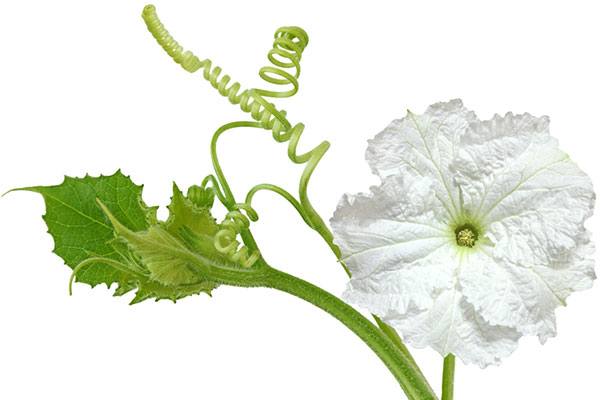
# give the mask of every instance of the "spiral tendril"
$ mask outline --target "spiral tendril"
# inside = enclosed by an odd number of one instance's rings
[[[143,8],[142,16],[150,32],[165,51],[172,57],[174,61],[182,66],[188,72],[193,73],[201,67],[200,60],[191,51],[184,51],[183,47],[171,36],[159,19],[156,13],[156,8],[152,5],[148,5]]]
[[[253,88],[242,90],[242,85],[226,74],[222,74],[222,67],[214,66],[210,59],[201,60],[190,52],[185,50],[172,38],[159,19],[154,6],[146,6],[142,14],[149,30],[164,50],[187,71],[192,72],[202,69],[204,79],[223,96],[249,114],[255,122],[245,121],[226,124],[217,130],[213,136],[211,151],[216,178],[211,175],[205,178],[202,186],[211,183],[218,198],[230,211],[226,218],[223,230],[218,233],[214,245],[231,258],[242,259],[247,263],[258,260],[256,251],[249,256],[249,249],[245,246],[240,246],[234,237],[247,229],[248,219],[239,209],[252,210],[251,204],[253,196],[260,190],[269,190],[280,195],[290,203],[310,227],[320,233],[339,257],[339,252],[332,242],[332,235],[308,199],[307,186],[314,170],[330,146],[326,140],[305,153],[298,153],[297,147],[305,127],[303,123],[292,125],[286,117],[286,110],[280,110],[265,98],[286,98],[298,93],[298,79],[301,71],[300,62],[303,52],[309,41],[307,33],[302,28],[290,26],[280,28],[275,32],[273,45],[266,56],[272,65],[262,67],[259,71],[259,76],[267,83],[289,87],[280,91]],[[244,203],[236,203],[219,163],[216,151],[217,138],[225,131],[237,127],[247,127],[260,128],[271,131],[274,140],[280,143],[288,143],[288,159],[297,164],[305,164],[299,183],[299,200],[278,186],[267,184],[257,185],[250,190]],[[252,238],[249,232],[246,237]]]
[[[224,254],[232,261],[237,263],[246,268],[250,268],[260,257],[260,253],[257,249],[250,251],[247,246],[242,245],[237,239],[238,235],[244,230],[248,230],[250,223],[250,219],[255,220],[258,218],[256,212],[247,205],[242,203],[234,205],[238,209],[228,212],[224,220],[221,224],[222,229],[217,232],[215,236],[214,243],[215,248],[220,252]],[[242,208],[248,215],[248,217],[241,212]]]

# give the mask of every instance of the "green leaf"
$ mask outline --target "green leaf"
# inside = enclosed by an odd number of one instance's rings
[[[43,217],[55,242],[54,252],[62,258],[72,269],[76,281],[87,283],[93,286],[103,283],[109,287],[116,282],[115,297],[136,290],[132,304],[151,298],[176,300],[194,294],[204,292],[209,294],[218,284],[198,277],[190,265],[190,259],[197,264],[202,257],[194,254],[191,249],[202,249],[216,259],[224,258],[214,248],[214,236],[219,228],[210,212],[213,197],[203,189],[193,188],[194,202],[184,196],[175,184],[168,222],[159,222],[156,217],[156,207],[148,207],[142,200],[142,187],[133,183],[130,178],[118,171],[110,176],[75,178],[65,177],[62,184],[54,186],[41,186],[18,189],[36,192],[42,195],[46,204],[46,213]],[[168,252],[164,249],[175,249],[181,253]]]
[[[74,268],[83,261],[91,257],[106,258],[119,261],[122,257],[110,242],[115,236],[109,220],[97,204],[96,199],[102,201],[124,225],[133,230],[144,230],[156,222],[156,207],[147,207],[141,199],[142,187],[135,184],[119,170],[110,176],[75,178],[65,177],[62,184],[54,186],[41,186],[24,188],[16,190],[27,190],[39,193],[43,196],[46,206],[46,213],[43,217],[54,240],[54,252],[61,257],[68,266]],[[114,283],[126,286],[131,279],[130,275],[103,263],[90,263],[77,272],[77,281],[89,284],[93,286],[103,283],[109,287]]]

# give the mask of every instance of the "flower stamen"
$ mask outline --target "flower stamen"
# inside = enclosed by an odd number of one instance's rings
[[[469,226],[462,226],[458,228],[457,227],[456,231],[456,240],[458,245],[465,247],[471,247],[470,248],[474,246],[476,242],[478,237],[477,232],[473,227]]]

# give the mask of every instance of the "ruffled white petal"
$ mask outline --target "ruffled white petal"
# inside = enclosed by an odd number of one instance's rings
[[[587,239],[571,252],[565,254],[565,258],[550,265],[539,264],[535,265],[513,264],[508,257],[496,258],[491,255],[491,249],[471,253],[459,271],[459,282],[464,296],[488,322],[517,329],[522,334],[538,336],[541,342],[556,335],[555,307],[566,305],[566,299],[573,291],[590,288],[595,277],[592,258],[593,244]]]
[[[499,192],[504,186],[507,193],[516,185],[504,184],[504,180],[517,177],[517,182],[521,177],[522,169],[528,167],[532,155],[539,148],[539,144],[549,141],[548,129],[549,119],[546,117],[536,118],[528,114],[518,115],[507,113],[504,117],[496,115],[489,121],[473,120],[466,133],[462,135],[450,167],[457,183],[462,189],[464,197],[465,206],[473,212],[485,212],[491,208],[494,202],[501,197],[502,193],[495,194],[489,192]],[[564,154],[559,154],[557,158],[562,158]]]
[[[430,346],[436,350],[443,356],[450,354],[457,355],[465,364],[476,364],[483,368],[489,365],[495,365],[500,363],[501,359],[511,354],[516,349],[520,335],[515,329],[499,326],[494,326],[485,321],[464,298],[459,290],[449,289],[439,294],[431,308],[426,311],[413,315],[406,315],[401,318],[393,318],[386,320],[401,332],[405,341],[412,346],[419,348]]]
[[[393,121],[386,129],[369,141],[366,157],[374,173],[382,177],[397,175],[410,176],[417,179],[424,178],[431,180],[435,197],[445,210],[445,214],[436,214],[437,218],[446,220],[459,212],[459,191],[454,183],[450,168],[458,150],[461,138],[467,131],[471,122],[475,120],[474,113],[464,108],[460,100],[455,100],[445,103],[438,103],[429,107],[423,115],[417,115],[409,112],[405,118]]]
[[[465,196],[465,206],[486,228],[486,235],[494,246],[478,256],[488,258],[468,270],[462,270],[463,292],[485,319],[493,323],[513,327],[525,334],[537,335],[542,342],[556,334],[554,308],[565,303],[566,297],[575,290],[590,287],[594,277],[589,238],[583,224],[593,211],[594,195],[590,179],[558,147],[556,140],[549,136],[547,117],[535,118],[528,114],[514,116],[510,113],[503,117],[497,115],[490,121],[473,123],[468,133],[462,137],[458,156],[453,165],[457,172],[456,179]]]
[[[538,277],[533,269],[525,269],[512,265],[498,265],[495,260],[481,252],[473,255],[473,260],[467,263],[460,272],[460,283],[464,296],[489,323],[515,328],[523,334],[537,334],[544,338],[555,336],[555,327],[554,310],[558,305],[562,304],[562,300],[555,295],[550,288],[545,286],[543,281]]]
[[[353,274],[347,294],[352,302],[377,308],[377,313],[384,316],[388,311],[403,312],[410,307],[425,308],[431,305],[432,295],[438,289],[448,287],[452,282],[452,269],[446,264],[454,262],[448,258],[455,253],[449,244],[449,232],[446,226],[435,219],[435,212],[444,212],[433,195],[432,181],[426,178],[416,179],[409,175],[385,177],[381,186],[371,188],[371,194],[348,195],[344,196],[330,222],[336,235],[336,242],[343,252],[343,260]]]
[[[409,114],[405,118],[394,122],[368,143],[367,159],[373,171],[382,178],[382,185],[371,188],[371,194],[345,195],[331,221],[336,241],[353,276],[344,295],[347,300],[376,314],[397,328],[407,342],[419,347],[431,346],[443,354],[453,353],[467,362],[483,366],[496,363],[514,350],[521,335],[537,335],[542,342],[556,334],[555,310],[572,292],[589,288],[595,278],[592,255],[594,249],[583,223],[592,213],[595,197],[590,179],[560,149],[548,132],[548,118],[508,114],[481,122],[457,100],[433,105],[422,115]],[[464,222],[476,224],[480,236],[474,249],[457,246],[454,229]]]
[[[366,274],[361,271],[360,275],[352,278],[343,296],[347,301],[366,308],[385,319],[403,315],[408,312],[427,309],[432,306],[435,296],[442,290],[452,287],[454,281],[452,264],[455,260],[455,252],[444,238],[435,240],[429,240],[427,244],[421,244],[417,247],[424,255],[420,258],[416,258],[413,251],[410,258],[405,258],[403,248],[394,248],[389,256],[382,259],[374,257],[368,260],[361,260],[366,265],[373,264],[378,267],[371,270]],[[384,267],[390,265],[389,269]]]

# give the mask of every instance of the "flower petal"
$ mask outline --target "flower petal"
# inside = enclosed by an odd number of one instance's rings
[[[583,223],[592,213],[595,197],[591,181],[564,152],[559,149],[557,141],[548,135],[548,117],[535,118],[528,114],[514,116],[510,113],[503,117],[497,115],[490,121],[472,123],[469,132],[461,137],[460,150],[452,166],[456,173],[455,180],[462,190],[466,211],[483,225],[488,227],[486,234],[496,245],[496,252],[512,255],[515,263],[528,262],[548,263],[565,252],[576,247],[578,238],[584,231]],[[549,254],[540,251],[546,249]]]
[[[391,319],[385,320],[403,333],[404,340],[409,344],[418,348],[430,346],[436,350],[443,356],[453,354],[460,358],[465,364],[476,364],[483,368],[489,365],[496,365],[515,350],[521,335],[515,329],[491,325],[483,319],[463,297],[459,290],[451,288],[437,296],[431,308],[425,311],[397,319]]]
[[[435,295],[444,289],[452,287],[454,281],[452,260],[455,255],[454,249],[445,241],[439,246],[439,238],[437,243],[431,241],[426,245],[419,246],[418,251],[424,251],[424,255],[411,261],[407,261],[406,252],[401,248],[381,254],[379,258],[367,261],[361,260],[367,266],[371,262],[378,266],[382,264],[387,264],[388,268],[378,267],[366,275],[361,269],[360,276],[353,276],[349,283],[347,288],[342,297],[347,301],[358,306],[364,307],[385,320],[397,317],[411,311],[427,309],[432,306]]]
[[[584,226],[585,220],[591,215],[595,197],[590,179],[558,147],[557,141],[548,135],[548,117],[536,118],[528,114],[516,115],[509,113],[502,117],[497,115],[490,121],[472,123],[468,133],[461,138],[460,150],[452,167],[456,170],[456,180],[463,192],[465,206],[486,229],[485,235],[492,246],[485,252],[474,255],[461,271],[460,281],[466,297],[488,322],[517,328],[521,333],[538,335],[542,342],[556,334],[554,308],[565,303],[566,297],[574,291],[589,287],[595,277],[591,257],[593,249]]]
[[[438,200],[446,210],[446,219],[459,213],[460,208],[458,188],[454,184],[451,174],[450,166],[456,155],[461,136],[465,134],[471,122],[475,120],[475,115],[464,107],[459,99],[444,103],[438,103],[430,106],[423,115],[415,115],[409,111],[407,117],[394,121],[382,132],[369,141],[366,157],[374,173],[382,177],[399,174],[410,175],[416,178],[426,177],[432,181],[435,195]]]
[[[430,304],[432,293],[439,288],[448,287],[452,281],[452,269],[447,266],[450,261],[449,231],[443,224],[435,220],[433,210],[440,207],[434,196],[431,179],[413,179],[409,176],[385,178],[381,186],[371,188],[371,194],[345,195],[331,220],[336,243],[341,249],[344,261],[353,274],[348,293],[353,293],[353,301],[378,308],[382,315],[396,306],[404,310],[411,304],[422,309]]]
[[[485,250],[470,253],[460,267],[459,280],[464,297],[488,323],[515,328],[522,334],[537,335],[541,342],[556,335],[555,307],[566,304],[565,300],[572,292],[589,288],[595,276],[591,257],[593,246],[588,239],[566,256],[566,258],[549,266],[541,265],[517,265],[506,259],[498,259]]]
[[[494,204],[503,194],[494,192],[501,189],[502,185],[497,182],[498,177],[509,178],[517,166],[517,178],[521,178],[520,169],[527,167],[531,152],[537,144],[547,142],[549,138],[548,131],[549,121],[548,117],[536,118],[529,114],[515,115],[508,113],[503,117],[496,114],[491,120],[485,121],[473,120],[466,133],[462,135],[450,167],[455,173],[455,179],[463,191],[465,207],[473,214],[479,214],[493,208]],[[517,160],[525,160],[524,166],[517,164]],[[507,192],[515,186],[508,186]],[[557,158],[562,158],[564,154],[560,154]]]

